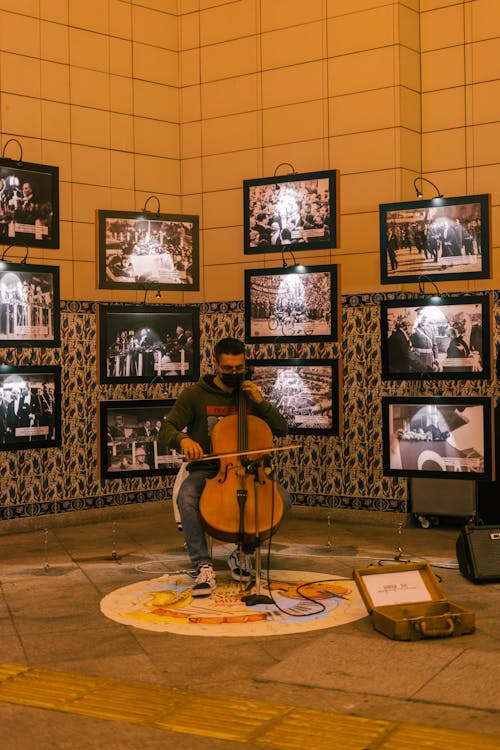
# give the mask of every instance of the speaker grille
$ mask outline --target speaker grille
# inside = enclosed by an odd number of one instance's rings
[[[500,580],[500,526],[490,526],[472,527],[468,526],[463,529],[457,543],[457,558],[460,570],[467,577],[474,581],[491,581]]]

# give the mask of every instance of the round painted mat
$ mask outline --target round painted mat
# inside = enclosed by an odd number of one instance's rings
[[[240,600],[245,593],[228,573],[217,571],[217,587],[210,597],[191,597],[192,578],[185,574],[169,574],[143,581],[115,590],[101,600],[101,610],[105,616],[120,623],[158,632],[170,632],[183,635],[240,637],[278,635],[335,627],[367,616],[367,612],[356,585],[352,580],[338,579],[329,575],[299,571],[285,571],[271,570],[270,575],[270,593],[266,582],[261,583],[260,594],[271,595],[275,603],[248,606]]]

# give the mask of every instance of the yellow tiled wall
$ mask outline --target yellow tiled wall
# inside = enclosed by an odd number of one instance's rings
[[[500,288],[500,269],[495,261],[500,197],[500,9],[498,0],[267,0],[11,0],[0,0],[0,125],[2,147],[10,137],[21,141],[25,160],[59,165],[61,181],[61,250],[38,251],[39,259],[61,265],[62,298],[140,300],[143,293],[96,290],[94,213],[97,208],[140,210],[149,195],[158,195],[162,210],[200,214],[201,292],[162,294],[163,301],[185,302],[218,301],[243,298],[243,268],[279,265],[278,255],[244,256],[242,180],[271,175],[279,163],[290,162],[297,172],[336,168],[340,173],[340,248],[299,254],[306,263],[340,262],[344,294],[389,289],[379,284],[378,204],[414,198],[413,179],[421,174],[432,180],[446,196],[486,192],[492,195],[492,279],[467,282],[447,282],[447,290]]]

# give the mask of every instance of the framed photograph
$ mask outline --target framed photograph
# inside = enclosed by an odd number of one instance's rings
[[[337,248],[337,208],[338,194],[336,169],[247,180],[243,181],[244,209],[244,254],[251,254],[314,249]]]
[[[143,212],[111,211],[97,210],[97,256],[98,288],[119,289],[142,289],[155,288],[174,291],[199,291],[199,217],[192,215],[180,215]]]
[[[334,265],[306,266],[251,270],[245,270],[245,329],[246,341],[251,343],[272,342],[282,339],[293,342],[307,341],[337,341],[339,332],[338,266]]]
[[[449,298],[381,301],[381,312],[382,379],[388,380],[421,379],[490,379],[492,356],[491,333],[491,308],[489,295],[466,295]]]
[[[0,346],[28,347],[60,347],[60,310],[59,287],[59,268],[57,267],[10,263],[0,261]]]
[[[51,248],[59,248],[59,167],[17,161],[0,157],[0,243],[7,245],[23,243],[30,247]]]
[[[9,451],[61,446],[61,366],[12,366],[2,365],[0,369],[0,450]]]
[[[100,472],[101,479],[138,476],[148,476],[177,473],[184,459],[183,455],[174,450],[162,447],[158,441],[158,434],[164,418],[174,404],[175,399],[157,399],[144,401],[105,401],[99,403]]]
[[[430,281],[447,281],[490,278],[490,195],[478,195],[383,204],[379,206],[381,284],[416,282],[423,276]]]
[[[98,374],[100,383],[133,383],[150,382],[156,379],[170,380],[174,382],[196,381],[199,377],[199,308],[194,306],[136,305],[126,306],[100,303],[97,307],[98,333]]]
[[[338,360],[308,359],[299,359],[294,358],[278,360],[252,360],[248,362],[251,377],[266,398],[278,409],[288,422],[290,434],[338,435],[340,427],[339,369]]]
[[[482,397],[382,397],[383,432],[383,466],[385,475],[435,477],[459,479],[490,480],[494,478],[494,459],[491,398]]]

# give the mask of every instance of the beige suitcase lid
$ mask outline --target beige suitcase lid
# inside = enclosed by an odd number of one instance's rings
[[[412,563],[398,563],[381,566],[374,565],[367,568],[354,569],[353,576],[367,609],[371,615],[373,610],[389,606],[414,604],[418,603],[448,601],[440,586],[436,576],[428,563],[422,562]]]

